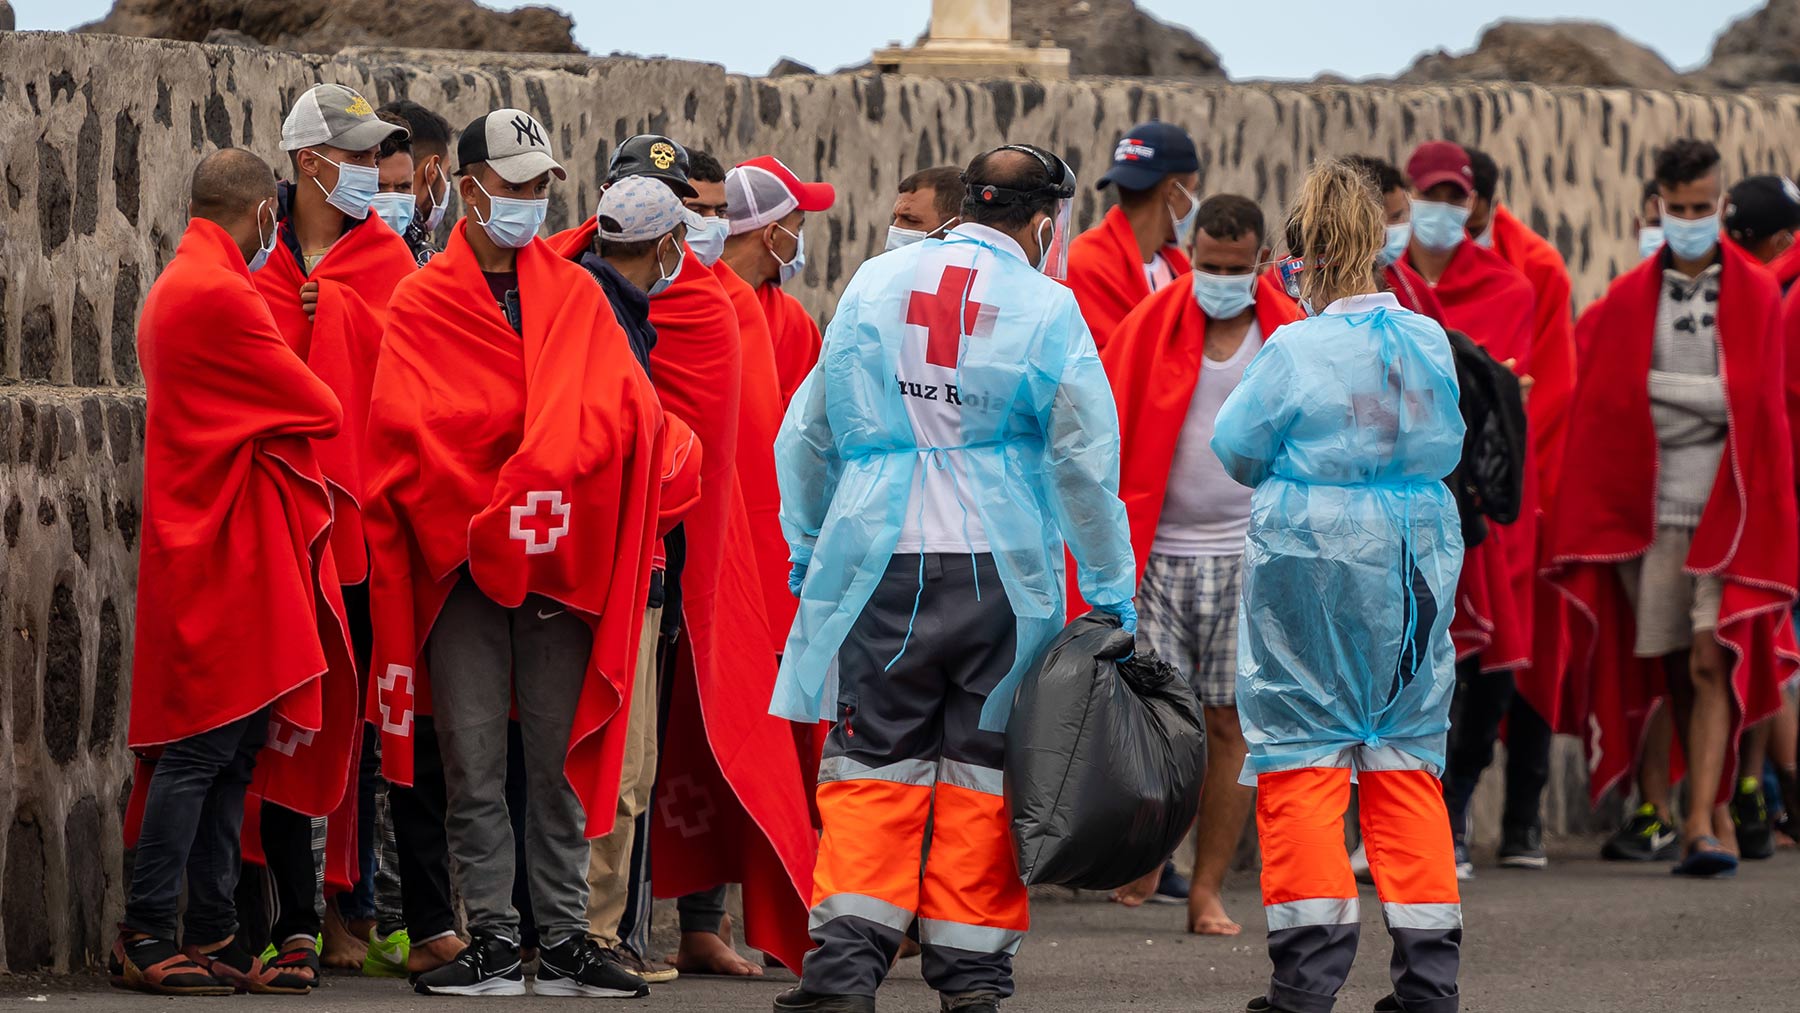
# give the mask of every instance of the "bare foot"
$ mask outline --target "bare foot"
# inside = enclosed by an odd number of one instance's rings
[[[1188,904],[1189,932],[1193,934],[1216,936],[1236,936],[1242,934],[1241,926],[1230,918],[1218,896],[1195,890],[1190,896]]]
[[[764,975],[763,968],[743,958],[718,933],[704,932],[683,932],[678,952],[670,960],[682,975],[739,976],[755,977]]]
[[[1127,907],[1137,907],[1143,905],[1154,893],[1160,881],[1162,870],[1160,865],[1156,870],[1132,883],[1117,889],[1111,895],[1111,900]]]
[[[367,954],[368,943],[366,935],[360,939],[352,934],[341,918],[335,904],[326,905],[326,915],[323,922],[323,945],[321,960],[325,967],[344,969],[360,969]]]
[[[406,968],[409,973],[421,973],[441,967],[451,962],[466,948],[467,943],[457,936],[453,934],[434,939],[426,943],[411,945]]]

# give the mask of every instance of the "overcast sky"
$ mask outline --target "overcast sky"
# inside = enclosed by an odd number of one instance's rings
[[[1730,21],[1761,5],[1761,0],[1506,0],[1461,4],[1432,0],[1378,0],[1372,3],[1346,3],[1341,0],[1293,0],[1246,4],[1215,0],[1140,0],[1140,6],[1169,22],[1187,26],[1217,49],[1232,77],[1308,79],[1326,70],[1353,77],[1396,74],[1422,52],[1443,47],[1458,52],[1472,47],[1483,25],[1499,18],[1586,18],[1611,23],[1627,36],[1652,47],[1678,69],[1689,69],[1707,60],[1714,38]],[[891,39],[912,40],[928,19],[931,0],[789,0],[769,6],[737,0],[680,0],[674,3],[633,0],[561,0],[550,3],[575,17],[577,40],[596,55],[619,51],[717,62],[736,72],[757,75],[785,55],[824,71],[858,63]],[[111,0],[12,0],[21,29],[64,29],[101,17]],[[489,6],[511,8],[523,3],[490,0]]]

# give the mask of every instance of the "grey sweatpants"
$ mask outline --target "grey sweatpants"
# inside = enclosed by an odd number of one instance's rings
[[[428,641],[432,699],[447,788],[446,834],[457,883],[467,911],[469,932],[519,940],[519,917],[511,902],[515,871],[513,834],[505,799],[509,713],[516,702],[524,745],[528,803],[524,823],[530,897],[540,936],[549,947],[586,932],[588,842],[584,835],[584,812],[565,775],[565,756],[591,647],[591,633],[585,622],[550,599],[530,594],[519,608],[508,609],[490,600],[465,572],[444,606]]]

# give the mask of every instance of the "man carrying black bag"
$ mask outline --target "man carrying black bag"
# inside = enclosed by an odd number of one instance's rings
[[[1135,633],[1134,564],[1124,506],[1118,499],[1119,435],[1110,388],[1072,294],[1053,280],[1061,270],[1074,174],[1055,154],[1010,144],[977,157],[964,174],[963,224],[953,231],[867,261],[852,280],[825,337],[820,362],[791,403],[776,445],[784,527],[795,564],[790,586],[801,598],[770,711],[795,721],[833,720],[816,792],[822,827],[810,929],[817,947],[806,955],[800,985],[777,998],[775,1010],[866,1013],[915,916],[923,950],[923,974],[949,1011],[991,1013],[1013,990],[1011,962],[1030,921],[1003,789],[1004,730],[1016,686],[1063,626],[1065,540],[1080,564],[1078,579],[1085,599]]]

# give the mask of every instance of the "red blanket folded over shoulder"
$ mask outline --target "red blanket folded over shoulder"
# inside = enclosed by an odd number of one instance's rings
[[[413,697],[428,682],[422,652],[432,625],[464,565],[483,593],[502,606],[517,607],[531,593],[554,599],[585,619],[595,635],[569,745],[566,773],[586,812],[588,836],[604,834],[614,824],[625,724],[611,720],[631,691],[643,621],[664,467],[662,410],[601,289],[584,270],[535,240],[516,254],[524,334],[514,332],[494,300],[465,237],[466,222],[458,224],[445,251],[395,289],[376,374],[369,426],[369,459],[376,463],[367,516],[373,558],[372,608],[376,637],[368,713],[384,732],[384,765],[393,781],[411,783]]]
[[[335,243],[308,276],[286,246],[278,246],[264,267],[253,276],[286,340],[314,372],[331,387],[344,407],[344,424],[335,438],[322,442],[317,453],[326,478],[335,491],[332,544],[341,580],[348,585],[362,582],[368,574],[360,505],[366,473],[364,428],[369,408],[370,389],[390,297],[396,285],[415,271],[417,264],[405,242],[378,218],[353,226]],[[300,288],[311,281],[319,284],[315,319],[308,318],[300,302]]]
[[[1643,556],[1655,538],[1659,450],[1647,389],[1663,270],[1662,257],[1651,258],[1623,277],[1581,320],[1583,348],[1589,362],[1605,366],[1583,371],[1571,407],[1570,430],[1550,539],[1549,575],[1570,601],[1570,682],[1562,729],[1586,737],[1594,799],[1631,770],[1645,723],[1664,688],[1656,660],[1634,657],[1635,621],[1618,574],[1618,563]],[[1779,686],[1800,664],[1787,614],[1799,565],[1791,454],[1784,402],[1778,291],[1773,278],[1726,242],[1717,326],[1729,421],[1725,455],[1686,562],[1690,574],[1720,576],[1724,589],[1717,639],[1732,652],[1732,681],[1738,726],[1764,718],[1779,709]],[[1721,797],[1728,797],[1735,764],[1727,762]]]
[[[756,300],[768,324],[776,365],[783,410],[817,362],[822,344],[822,335],[817,323],[796,298],[774,283],[766,283],[755,290]]]
[[[1073,291],[1097,348],[1103,350],[1121,321],[1151,293],[1142,255],[1128,219],[1119,207],[1108,210],[1100,224],[1076,237],[1069,247],[1067,284]],[[1171,245],[1159,251],[1176,277],[1191,272],[1191,264],[1178,247]]]
[[[149,404],[145,438],[144,517],[139,566],[129,744],[140,751],[178,741],[273,707],[270,738],[257,766],[257,789],[277,803],[312,816],[336,808],[349,782],[350,759],[360,738],[356,681],[329,539],[332,506],[314,444],[337,434],[343,412],[337,399],[284,341],[233,240],[209,220],[194,219],[145,302],[137,333]]]

